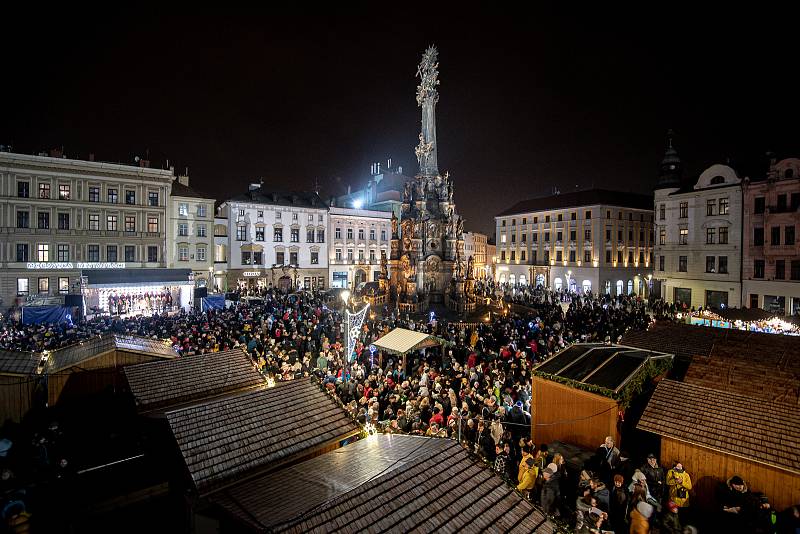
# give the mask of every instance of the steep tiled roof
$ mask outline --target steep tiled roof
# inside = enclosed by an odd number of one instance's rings
[[[250,357],[240,349],[229,351],[181,357],[173,360],[152,362],[126,367],[124,372],[139,410],[151,410],[176,405],[264,384],[264,378],[255,368]]]
[[[42,357],[41,354],[27,352],[7,351],[4,350],[0,352],[0,374],[29,375],[33,374],[36,370]]]
[[[167,419],[190,474],[199,493],[207,493],[237,477],[256,475],[260,470],[273,467],[295,455],[312,452],[315,448],[356,433],[359,428],[332,399],[309,381],[297,380],[247,392],[179,410],[167,412]]]
[[[471,459],[455,441],[433,438],[418,438],[402,436],[385,436],[380,439],[397,439],[410,440],[406,446],[415,447],[402,458],[402,466],[387,463],[384,472],[379,472],[353,488],[334,496],[337,488],[333,485],[329,494],[331,498],[325,503],[308,508],[308,514],[272,529],[278,532],[440,532],[471,531],[543,533],[554,532],[554,527],[539,510],[506,485],[503,480]],[[320,483],[325,481],[325,477],[313,472],[308,472]],[[348,454],[347,449],[355,445],[347,445],[340,454]]]
[[[775,404],[755,399],[751,397],[670,380],[664,380],[659,383],[636,428],[663,436],[698,445],[800,474],[800,427],[796,424],[800,417],[800,408],[783,404]]]
[[[170,345],[163,341],[137,336],[108,334],[103,336],[98,336],[52,352],[47,365],[47,372],[54,373],[78,365],[99,355],[114,350],[139,353],[166,358],[175,358],[177,355]]]
[[[597,205],[605,205],[647,210],[653,210],[654,202],[654,196],[633,193],[598,189],[593,189],[543,197],[540,197],[521,201],[496,216],[499,217],[538,211]]]
[[[228,201],[253,202],[251,203],[266,204],[299,207],[307,207],[321,209],[325,209],[329,207],[316,192],[279,192],[266,189],[263,187],[233,197]]]
[[[173,180],[171,190],[171,196],[178,197],[196,198],[205,199],[212,199],[213,197],[201,192],[194,189],[188,186],[184,185],[177,180]]]

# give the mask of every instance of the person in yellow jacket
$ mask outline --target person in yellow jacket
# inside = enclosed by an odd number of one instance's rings
[[[528,454],[526,459],[523,460],[520,465],[520,479],[516,489],[522,493],[527,495],[535,486],[538,475],[538,469],[535,463],[534,457],[532,455]]]
[[[684,469],[682,463],[676,462],[673,468],[668,471],[666,476],[666,480],[669,490],[669,500],[673,501],[679,508],[687,508],[689,505],[689,492],[692,488],[692,484],[690,476]]]
[[[522,457],[519,465],[517,482],[521,482],[525,473],[528,469],[527,458],[534,458],[530,446],[522,446]]]

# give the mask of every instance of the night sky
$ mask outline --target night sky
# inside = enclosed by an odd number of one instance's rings
[[[798,33],[789,14],[671,12],[668,4],[659,4],[658,13],[544,13],[503,15],[462,4],[424,19],[415,15],[422,3],[408,6],[407,15],[365,15],[355,8],[325,15],[261,12],[232,17],[216,13],[170,15],[146,9],[118,14],[75,12],[6,13],[3,33],[2,118],[0,122],[0,144],[11,144],[15,152],[32,153],[63,146],[68,157],[129,163],[148,152],[153,167],[189,168],[191,185],[220,199],[245,191],[247,183],[263,177],[266,187],[309,190],[318,179],[324,196],[363,184],[372,162],[392,157],[407,173],[416,171],[414,152],[421,116],[415,101],[416,66],[425,47],[435,43],[440,51],[440,101],[437,107],[439,166],[454,178],[457,209],[467,218],[466,229],[493,233],[493,216],[520,199],[593,186],[644,192],[653,189],[668,127],[676,131],[675,144],[691,177],[712,163],[729,161],[743,175],[763,175],[767,149],[781,157],[800,156],[798,62]]]

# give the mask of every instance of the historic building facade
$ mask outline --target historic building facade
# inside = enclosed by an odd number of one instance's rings
[[[351,208],[331,207],[329,211],[329,237],[328,260],[330,275],[328,287],[356,289],[363,282],[377,282],[381,271],[381,257],[388,258],[390,253],[391,223],[391,212]]]
[[[488,238],[486,235],[476,232],[464,232],[464,245],[465,257],[468,261],[472,259],[474,270],[473,276],[477,279],[491,277],[491,256],[487,256],[487,244]]]
[[[168,267],[191,269],[197,286],[213,288],[214,242],[214,200],[190,188],[188,176],[179,176],[172,182],[169,207],[169,228],[167,243]]]
[[[660,287],[660,296],[669,302],[681,303],[691,307],[706,307],[741,306],[742,221],[742,183],[735,170],[726,165],[716,164],[706,169],[694,183],[681,185],[681,163],[670,141],[662,164],[654,201],[656,218],[655,275]]]
[[[173,171],[90,161],[0,152],[0,290],[3,306],[39,299],[63,302],[63,294],[81,294],[88,284],[100,283],[105,271],[134,269],[142,272],[129,276],[138,283],[161,284],[159,268],[166,267],[167,208],[173,177]],[[94,303],[106,308],[108,298],[95,295]],[[102,279],[103,291],[117,291]]]
[[[578,293],[627,294],[645,295],[649,293],[652,270],[653,230],[652,196],[596,189],[532,199],[520,202],[495,217],[497,242],[495,280],[501,284],[520,285],[535,285],[558,290],[567,289]]]
[[[760,308],[780,314],[792,315],[800,312],[800,243],[795,236],[800,223],[800,159],[791,158],[778,161],[772,158],[766,179],[757,181],[743,180],[743,203],[744,221],[743,244],[744,257],[742,267],[743,300],[742,305],[752,308]]]
[[[227,243],[224,252],[227,257],[227,270],[224,285],[230,290],[236,288],[251,289],[275,287],[284,290],[304,288],[326,288],[328,275],[328,208],[317,193],[300,192],[290,193],[273,192],[264,188],[262,184],[251,184],[248,192],[221,203],[215,222],[215,236],[225,232],[227,237],[215,238],[215,260],[223,240]],[[221,221],[227,221],[226,231],[216,230]]]

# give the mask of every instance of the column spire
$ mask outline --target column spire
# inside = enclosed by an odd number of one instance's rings
[[[421,176],[433,177],[439,175],[437,156],[435,109],[439,96],[436,88],[439,84],[438,75],[438,51],[434,46],[430,46],[423,54],[416,75],[420,79],[420,83],[417,87],[416,101],[422,109],[421,131],[419,135],[419,143],[415,149],[415,153],[419,163],[419,172]]]

